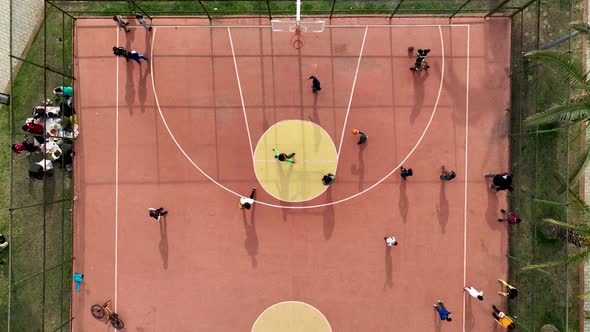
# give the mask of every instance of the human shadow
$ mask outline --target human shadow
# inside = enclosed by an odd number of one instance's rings
[[[163,268],[166,270],[168,267],[168,243],[167,226],[167,222],[166,217],[162,217],[159,223],[160,231],[160,238],[159,249],[163,264]]]
[[[384,254],[385,262],[385,279],[383,288],[385,289],[386,287],[393,288],[392,267],[391,247],[387,246],[385,246],[385,256]]]
[[[356,164],[352,164],[351,167],[351,173],[355,175],[358,175],[358,190],[361,191],[363,190],[363,185],[365,178],[365,170],[364,155],[364,151],[366,147],[366,144],[358,144],[358,167]]]
[[[134,78],[133,72],[135,63],[131,60],[126,60],[126,74],[127,78],[126,85],[125,98],[130,114],[133,114],[134,108],[135,89]]]
[[[441,183],[439,195],[439,202],[437,208],[437,213],[442,233],[446,233],[446,227],[448,223],[449,213],[449,205],[448,201],[446,197],[446,190],[445,192],[446,181],[442,180],[441,179]]]
[[[335,224],[335,219],[334,204],[325,207],[323,214],[323,231],[325,240],[330,240],[334,230]],[[327,188],[326,193],[327,203],[332,203],[332,193],[331,188]]]
[[[320,119],[319,115],[317,102],[318,100],[318,95],[319,94],[315,93],[313,95],[313,100],[312,113],[309,117],[309,120],[319,125],[320,125]]]
[[[244,246],[247,252],[251,259],[251,264],[253,268],[257,268],[258,264],[257,259],[258,251],[259,247],[259,243],[256,231],[255,220],[255,215],[256,205],[254,204],[251,210],[250,217],[250,223],[247,222],[247,210],[243,209],[243,223],[246,237],[244,241]]]
[[[446,322],[440,320],[440,316],[437,311],[435,307],[434,309],[434,322],[435,330],[436,332],[440,332],[442,327],[442,324]]]
[[[428,74],[424,74],[425,70],[421,70],[413,73],[414,97],[414,106],[410,115],[410,121],[412,125],[419,115],[424,103],[424,80],[427,75]]]
[[[497,229],[504,228],[504,223],[497,222],[499,210],[499,205],[497,193],[495,190],[487,188],[488,196],[488,204],[486,212],[486,219],[490,225],[492,229]]]
[[[399,206],[400,214],[402,217],[404,223],[408,222],[407,221],[408,207],[408,200],[406,192],[406,186],[407,180],[402,179],[400,184],[399,187],[400,191],[399,196]]]
[[[146,66],[140,65],[140,78],[138,86],[138,94],[140,106],[140,110],[141,112],[145,112],[145,104],[147,97],[147,79],[151,71],[151,67],[148,61],[145,65]],[[151,59],[150,57],[150,61],[152,61]]]
[[[464,295],[468,298],[466,300],[467,304],[465,312],[465,322],[467,329],[465,330],[469,331],[473,331],[475,320],[474,313],[473,315],[472,303],[474,299],[470,296]]]

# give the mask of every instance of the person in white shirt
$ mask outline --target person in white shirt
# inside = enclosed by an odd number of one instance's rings
[[[241,196],[239,205],[240,209],[250,209],[253,204],[254,204],[254,200],[256,189],[257,188],[253,187],[249,198],[245,197],[242,197]]]
[[[399,244],[394,236],[389,236],[384,238],[387,247],[397,246]]]
[[[481,301],[483,301],[483,291],[479,291],[473,287],[471,286],[469,287],[465,287],[464,290],[469,293],[469,295],[480,300]]]
[[[6,239],[4,235],[0,234],[0,250],[5,249],[8,245],[8,241],[6,241]]]

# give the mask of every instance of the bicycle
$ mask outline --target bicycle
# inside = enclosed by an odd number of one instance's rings
[[[106,325],[109,321],[113,327],[118,330],[124,328],[124,322],[119,318],[117,314],[112,311],[108,306],[108,305],[111,300],[109,300],[102,305],[96,304],[91,307],[91,313],[96,319],[101,319],[108,315],[108,317],[105,323]]]

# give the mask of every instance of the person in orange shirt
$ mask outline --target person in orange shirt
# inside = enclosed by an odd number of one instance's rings
[[[494,312],[492,315],[500,325],[507,329],[515,329],[516,326],[513,320],[504,313],[497,309],[496,305],[492,305]]]

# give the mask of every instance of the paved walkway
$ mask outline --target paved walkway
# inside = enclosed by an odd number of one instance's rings
[[[10,56],[10,10],[12,9],[13,45],[13,54],[18,56],[22,55],[29,42],[34,35],[36,27],[42,18],[44,9],[44,0],[12,0],[12,8],[10,6],[10,0],[0,0],[0,30],[0,93],[7,90],[10,78],[10,69],[11,63]],[[16,60],[12,62],[13,67],[17,64]]]

